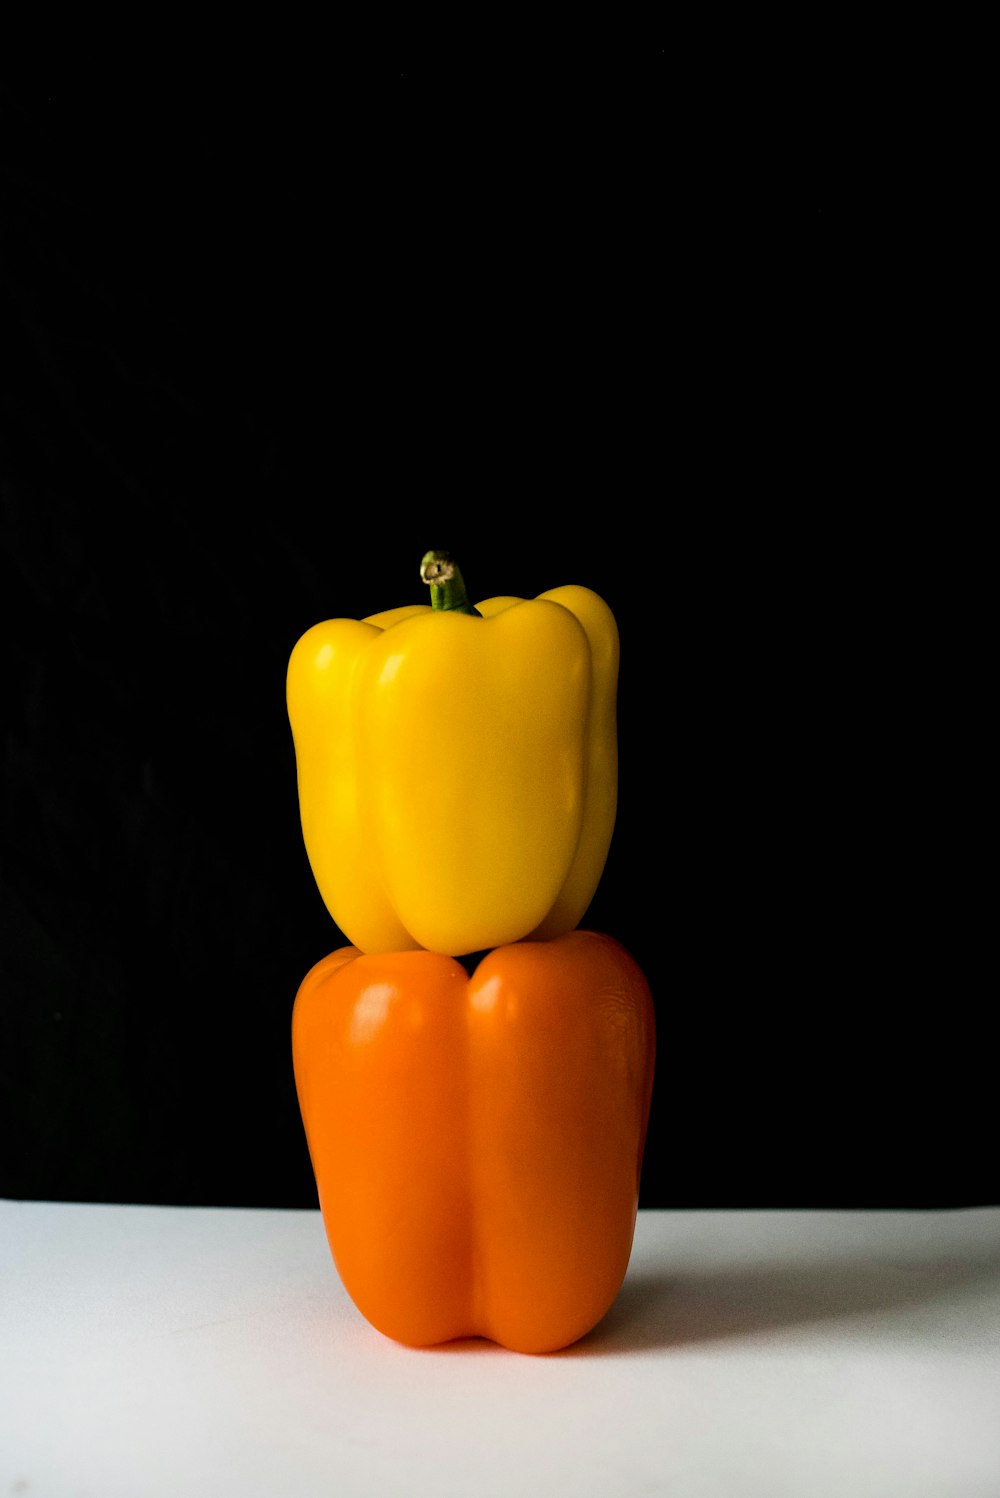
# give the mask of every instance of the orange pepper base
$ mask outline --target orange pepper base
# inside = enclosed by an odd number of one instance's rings
[[[303,980],[294,1003],[292,1031],[295,1082],[326,1233],[341,1280],[358,1310],[380,1333],[409,1346],[429,1346],[460,1338],[484,1337],[519,1353],[546,1353],[571,1345],[595,1326],[618,1296],[631,1253],[654,1072],[655,1022],[649,984],[628,950],[607,935],[579,930],[549,941],[527,941],[498,948],[484,957],[471,978],[456,959],[422,950],[366,956],[347,946],[322,959]]]

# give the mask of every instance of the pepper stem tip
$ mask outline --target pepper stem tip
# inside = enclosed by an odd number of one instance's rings
[[[420,574],[422,581],[430,587],[432,608],[436,611],[460,612],[481,617],[478,610],[473,607],[468,599],[461,571],[450,552],[439,550],[432,550],[425,553],[420,564]]]

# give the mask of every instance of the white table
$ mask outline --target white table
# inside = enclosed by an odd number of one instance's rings
[[[1,1202],[0,1207],[0,1495],[29,1498],[408,1498],[632,1498],[997,1498],[1000,1493],[1000,1208],[914,1213],[735,1211],[641,1213],[627,1283],[602,1326],[572,1350],[545,1357],[520,1356],[477,1341],[422,1352],[403,1348],[370,1329],[340,1288],[317,1212]]]

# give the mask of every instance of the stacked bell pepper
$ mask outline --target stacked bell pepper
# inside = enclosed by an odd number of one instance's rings
[[[618,631],[608,604],[588,588],[566,585],[530,601],[505,596],[470,605],[460,570],[448,553],[430,552],[420,566],[431,602],[316,625],[297,642],[288,664],[287,693],[305,848],[322,898],[347,944],[315,964],[298,989],[292,1019],[293,1068],[329,1248],[345,1287],[360,1312],[383,1334],[414,1347],[478,1335],[524,1353],[567,1347],[596,1325],[619,1293],[631,1250],[653,1079],[656,1022],[648,982],[630,953],[610,936],[578,928],[604,871],[616,814]]]

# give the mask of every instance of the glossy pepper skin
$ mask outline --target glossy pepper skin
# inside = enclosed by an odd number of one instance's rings
[[[450,955],[468,954],[531,937],[550,938],[574,929],[583,917],[603,872],[615,821],[617,792],[616,698],[619,660],[618,630],[608,604],[588,588],[566,585],[529,600],[499,596],[477,604],[478,615],[412,604],[360,620],[332,619],[311,627],[294,646],[287,670],[287,704],[295,751],[302,832],[312,871],[329,913],[348,941],[368,954],[421,948]]]
[[[415,1347],[479,1335],[521,1353],[545,1353],[568,1346],[594,1327],[618,1295],[631,1252],[654,1069],[655,1021],[649,986],[634,959],[618,942],[600,933],[578,930],[554,940],[512,944],[484,956],[471,978],[452,957],[423,951],[363,955],[351,946],[334,951],[308,972],[294,1002],[292,1033],[296,1087],[328,1241],[343,1284],[363,1317],[386,1336]]]

